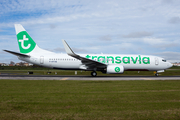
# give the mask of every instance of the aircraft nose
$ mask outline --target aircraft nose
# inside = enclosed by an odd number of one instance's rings
[[[173,64],[169,62],[168,61],[168,66],[169,68],[173,66]]]
[[[170,64],[171,68],[173,65],[171,62]]]

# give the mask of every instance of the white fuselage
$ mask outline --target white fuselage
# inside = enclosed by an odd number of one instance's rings
[[[154,56],[144,55],[137,55],[113,54],[78,54],[81,56],[101,62],[107,64],[107,65],[112,64],[118,64],[123,66],[125,71],[129,70],[132,71],[155,71],[164,70],[168,68],[172,67],[172,64],[168,62],[167,62],[162,58]],[[33,53],[33,57],[31,54],[31,57],[27,58],[28,57],[19,57],[19,59],[20,59],[27,62],[38,65],[50,68],[60,69],[69,70],[91,70],[93,69],[88,69],[82,68],[82,64],[83,65],[81,61],[66,54],[61,54],[45,51],[48,53],[39,54],[41,53]]]

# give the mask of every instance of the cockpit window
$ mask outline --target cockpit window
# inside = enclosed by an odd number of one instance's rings
[[[164,59],[161,60],[164,62],[166,62],[166,60]]]

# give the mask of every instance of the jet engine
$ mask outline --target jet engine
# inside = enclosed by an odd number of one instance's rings
[[[124,73],[124,67],[121,65],[113,64],[111,64],[107,66],[107,68],[106,73],[109,74],[117,74]]]

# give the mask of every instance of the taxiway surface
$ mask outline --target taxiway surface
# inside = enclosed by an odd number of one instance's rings
[[[0,75],[0,80],[6,79],[7,81],[7,79],[14,80],[180,80],[180,76],[157,76],[159,77],[153,76],[98,76],[94,77],[88,76],[58,76],[60,75],[56,76],[42,75]]]

